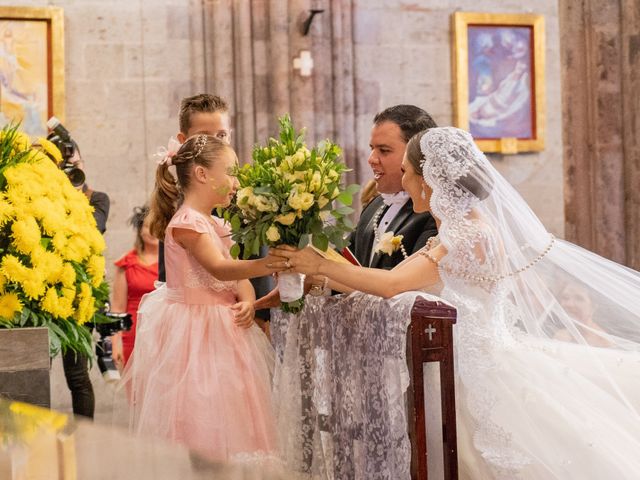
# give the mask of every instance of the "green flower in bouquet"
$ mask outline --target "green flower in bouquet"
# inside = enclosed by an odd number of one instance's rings
[[[44,139],[39,139],[36,146],[32,145],[30,139],[14,126],[7,126],[0,133],[0,328],[30,327],[48,327],[51,356],[70,349],[92,357],[92,338],[89,330],[82,324],[106,320],[101,313],[108,298],[108,286],[104,280],[105,260],[102,254],[105,248],[104,240],[97,228],[87,197],[71,185],[67,177],[55,164],[61,161],[60,153],[54,145]]]
[[[253,163],[245,165],[238,169],[237,176],[240,186],[236,196],[236,202],[223,214],[232,226],[232,236],[236,243],[231,252],[234,257],[238,257],[243,246],[243,258],[258,254],[261,246],[272,246],[286,244],[302,248],[310,243],[319,250],[326,251],[330,244],[339,249],[346,247],[348,234],[355,227],[348,216],[354,211],[351,207],[353,196],[359,189],[358,185],[343,186],[343,175],[350,169],[340,160],[341,148],[327,139],[309,151],[304,141],[304,131],[296,132],[289,117],[285,115],[279,119],[280,127],[279,139],[270,138],[265,146],[256,146],[253,151]],[[283,310],[295,312],[303,307],[303,297],[293,301],[283,301]]]

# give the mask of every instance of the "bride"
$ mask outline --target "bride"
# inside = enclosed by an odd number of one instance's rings
[[[492,166],[467,132],[450,127],[428,129],[410,140],[403,163],[403,187],[412,197],[415,212],[430,210],[438,222],[439,232],[425,247],[391,271],[364,268],[327,261],[309,249],[298,250],[284,246],[272,250],[283,259],[274,266],[288,266],[291,272],[327,276],[333,289],[356,290],[387,298],[403,292],[417,290],[433,292],[457,307],[458,317],[455,332],[460,477],[476,479],[636,479],[640,470],[640,274],[550,235],[521,197]]]

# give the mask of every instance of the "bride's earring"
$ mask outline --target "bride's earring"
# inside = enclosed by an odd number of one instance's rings
[[[420,195],[422,199],[422,200],[426,200],[426,192],[423,190],[422,189],[421,195]]]

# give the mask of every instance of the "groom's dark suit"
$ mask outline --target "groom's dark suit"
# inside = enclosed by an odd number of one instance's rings
[[[350,248],[361,265],[367,267],[386,269],[391,269],[404,260],[403,253],[399,249],[391,255],[376,252],[371,259],[371,253],[375,243],[374,224],[374,218],[377,212],[382,209],[379,219],[384,215],[388,206],[384,205],[382,197],[378,196],[367,205],[363,210],[356,228],[351,237]],[[387,231],[392,231],[396,235],[403,235],[402,242],[408,255],[410,255],[424,246],[429,238],[437,234],[436,222],[430,213],[414,213],[412,200],[409,199],[389,224]]]

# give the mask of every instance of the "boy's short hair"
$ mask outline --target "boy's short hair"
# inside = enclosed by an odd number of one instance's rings
[[[218,96],[204,93],[182,99],[180,107],[179,120],[180,131],[185,134],[186,134],[191,126],[191,115],[194,113],[205,113],[228,112],[229,108],[227,102]]]

